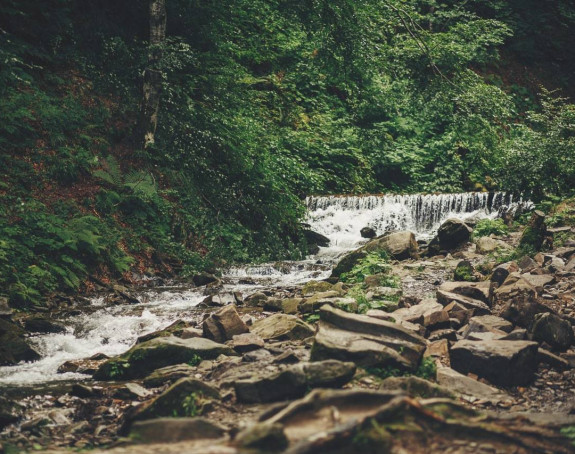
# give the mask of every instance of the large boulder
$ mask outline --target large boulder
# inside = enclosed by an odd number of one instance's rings
[[[567,349],[575,343],[575,336],[570,322],[552,313],[542,313],[534,316],[534,321],[531,330],[533,340],[540,342],[544,342],[551,346],[554,350],[558,350],[563,351]]]
[[[275,314],[271,316],[257,321],[252,326],[251,331],[265,340],[301,340],[313,336],[314,330],[311,326],[301,320],[296,316],[284,314]]]
[[[453,218],[445,221],[440,227],[437,234],[437,238],[441,249],[452,250],[469,241],[473,230],[462,220]]]
[[[381,236],[370,241],[360,248],[344,256],[338,263],[332,272],[332,277],[338,277],[342,274],[350,271],[360,260],[364,258],[371,252],[376,252],[383,251],[390,255],[391,258],[401,260],[412,258],[416,259],[419,255],[419,247],[414,234],[407,231],[400,231]]]
[[[351,361],[363,367],[374,366],[391,366],[414,371],[418,366],[426,346],[425,339],[411,331],[397,324],[367,316],[347,313],[327,305],[320,309],[320,317],[319,328],[314,340],[311,353],[311,361],[319,361],[329,359],[335,359],[343,361]]]
[[[100,366],[93,378],[101,380],[126,379],[140,378],[144,377],[154,370],[168,366],[182,363],[193,362],[203,359],[214,359],[223,354],[233,356],[238,355],[231,347],[202,338],[181,339],[173,336],[156,338],[134,346],[129,351],[118,357],[110,359]]]
[[[330,245],[330,239],[327,237],[317,232],[313,231],[309,229],[304,229],[303,232],[304,237],[308,246],[308,252],[311,254],[317,254],[320,247],[326,247]]]
[[[327,388],[341,387],[350,381],[355,373],[356,367],[354,363],[331,360],[312,363],[295,364],[277,373],[258,375],[249,379],[237,380],[234,384],[237,400],[246,403],[261,403],[278,401],[302,397],[310,388],[318,387]]]
[[[366,238],[371,239],[377,236],[377,234],[375,230],[373,228],[366,226],[367,227],[363,227],[360,231],[360,234],[362,238]]]
[[[204,337],[220,343],[230,340],[236,335],[247,333],[249,330],[247,326],[240,317],[234,305],[229,305],[210,315],[204,322],[202,326]]]
[[[463,374],[472,373],[486,379],[496,385],[506,386],[525,385],[530,383],[537,368],[537,354],[538,346],[537,342],[523,341],[491,340],[479,341],[461,340],[454,344],[451,349],[450,359],[452,368]]]
[[[17,325],[5,319],[0,318],[0,366],[5,365],[14,365],[21,361],[34,361],[40,359],[40,355],[31,347],[28,344],[25,339],[26,332]]]

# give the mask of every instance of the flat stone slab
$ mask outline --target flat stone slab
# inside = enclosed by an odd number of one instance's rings
[[[343,361],[351,361],[362,366],[382,366],[391,365],[412,370],[417,368],[426,346],[426,340],[412,331],[397,324],[362,315],[351,314],[325,305],[320,311],[320,320],[318,332],[315,338],[311,353],[311,361],[330,359],[337,359]]]
[[[530,383],[537,368],[537,354],[538,346],[537,342],[523,341],[491,340],[474,341],[462,340],[452,346],[450,355],[452,368],[459,372],[466,374],[470,372],[486,379],[494,384],[504,386],[525,385]]]
[[[514,400],[509,395],[493,387],[480,382],[447,367],[441,367],[437,369],[436,379],[438,384],[457,394],[472,397],[481,400],[487,401],[493,404]]]
[[[222,437],[227,433],[225,428],[213,422],[201,417],[193,418],[160,418],[143,421],[139,421],[133,424],[130,434],[131,439],[140,444],[163,443],[175,443],[183,441],[203,439],[217,439]]]

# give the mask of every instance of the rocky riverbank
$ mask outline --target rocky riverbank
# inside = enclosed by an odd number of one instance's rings
[[[238,292],[221,292],[217,281],[206,286],[207,297],[198,310],[199,319],[188,318],[142,338],[127,352],[111,359],[101,355],[61,366],[94,376],[92,380],[64,385],[60,391],[0,401],[1,448],[6,452],[41,449],[59,452],[68,448],[94,448],[119,453],[178,452],[202,453],[275,452],[305,453],[396,452],[482,452],[489,453],[572,452],[575,429],[575,338],[572,325],[575,320],[575,233],[568,228],[547,232],[548,251],[528,257],[515,252],[522,239],[521,232],[502,237],[471,237],[472,226],[454,221],[445,223],[436,238],[422,251],[410,232],[399,232],[374,239],[342,259],[329,279],[287,289],[258,291],[245,297]]]

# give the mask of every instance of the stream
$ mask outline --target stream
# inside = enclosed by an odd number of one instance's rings
[[[245,296],[263,289],[281,290],[299,285],[312,279],[323,279],[329,276],[331,268],[340,256],[366,242],[360,235],[360,228],[371,226],[379,235],[392,230],[412,230],[418,239],[427,240],[433,236],[443,221],[451,217],[464,218],[496,217],[506,211],[521,208],[527,203],[503,193],[464,193],[459,194],[339,196],[309,197],[306,201],[308,212],[307,222],[313,230],[326,236],[332,241],[329,247],[321,248],[318,254],[296,262],[282,262],[231,268],[223,273],[224,291],[240,291]],[[42,357],[39,361],[0,368],[0,386],[9,388],[56,384],[65,381],[85,380],[91,377],[82,374],[57,372],[58,367],[66,361],[86,358],[100,352],[110,356],[121,354],[131,347],[139,336],[164,328],[177,319],[201,321],[202,311],[195,308],[206,296],[202,288],[170,287],[159,287],[138,292],[141,304],[107,305],[103,297],[92,298],[86,311],[59,321],[67,327],[67,332],[33,336],[30,340]]]

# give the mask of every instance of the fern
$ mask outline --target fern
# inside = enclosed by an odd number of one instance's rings
[[[123,177],[120,166],[118,162],[114,156],[108,156],[103,162],[103,169],[98,170],[93,173],[94,176],[101,179],[110,184],[114,186],[119,187],[123,186]]]

